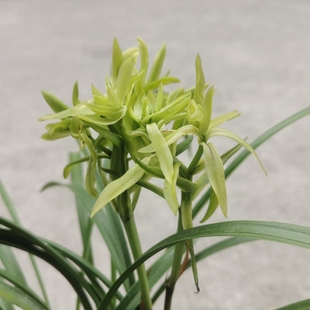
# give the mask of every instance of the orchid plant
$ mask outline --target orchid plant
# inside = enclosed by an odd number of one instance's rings
[[[160,49],[148,75],[149,60],[147,47],[144,41],[138,38],[138,48],[131,48],[122,52],[116,39],[113,44],[112,67],[112,76],[106,78],[104,94],[92,86],[92,100],[80,101],[78,93],[78,83],[73,88],[73,107],[71,108],[49,93],[43,92],[44,98],[55,113],[40,117],[41,121],[56,119],[60,121],[46,126],[47,132],[42,137],[48,141],[69,136],[79,140],[81,149],[86,147],[90,155],[84,158],[88,163],[85,185],[88,192],[98,198],[90,216],[94,216],[98,211],[111,202],[124,223],[135,259],[139,258],[142,254],[134,222],[134,211],[142,187],[149,189],[165,199],[167,204],[175,215],[179,214],[181,222],[179,229],[184,230],[193,227],[192,214],[192,203],[203,188],[210,184],[211,190],[209,209],[202,221],[206,220],[219,205],[223,214],[227,217],[227,198],[223,163],[237,150],[238,145],[221,156],[210,139],[217,136],[223,136],[234,140],[253,154],[259,160],[253,148],[244,140],[234,133],[218,126],[240,115],[235,111],[212,119],[212,105],[215,88],[206,83],[200,56],[196,57],[196,85],[190,89],[178,88],[171,92],[165,91],[165,86],[180,81],[168,73],[161,75],[166,52],[165,44]],[[145,270],[141,265],[139,275],[144,304],[150,309],[151,303]],[[199,147],[188,166],[178,157],[196,141]],[[176,262],[169,285],[173,288],[179,271],[182,255],[176,245]],[[193,260],[193,271],[196,285],[199,292],[197,273],[194,258],[192,240],[187,240],[187,247]],[[96,188],[95,176],[97,169],[105,187],[100,194]],[[163,188],[150,183],[152,177],[164,179]],[[65,178],[69,174],[72,164],[65,169]],[[140,55],[140,68],[134,67]],[[102,166],[102,158],[108,159],[106,166]],[[178,189],[182,194],[179,202],[177,193]]]
[[[78,209],[84,247],[83,261],[76,258],[67,251],[62,254],[80,266],[85,274],[94,273],[90,278],[91,285],[95,285],[95,297],[89,292],[98,309],[136,309],[139,304],[141,309],[152,309],[153,304],[162,291],[166,292],[164,309],[170,309],[174,288],[180,275],[190,265],[197,291],[199,291],[197,261],[193,239],[214,234],[247,237],[243,239],[231,239],[222,245],[222,249],[254,239],[269,239],[286,242],[280,226],[277,234],[266,224],[253,223],[249,227],[240,223],[226,234],[219,227],[216,233],[206,226],[206,230],[193,228],[193,219],[201,208],[209,202],[200,223],[207,221],[219,206],[225,218],[228,212],[225,178],[251,153],[255,156],[260,166],[265,170],[254,149],[275,133],[292,122],[310,113],[309,108],[273,128],[251,144],[229,130],[222,128],[222,125],[240,115],[236,110],[216,117],[212,115],[213,97],[216,89],[206,82],[199,54],[195,60],[196,82],[189,90],[181,87],[171,91],[166,90],[168,85],[179,83],[179,79],[162,72],[166,51],[164,44],[158,52],[152,65],[150,65],[147,44],[139,37],[138,46],[122,51],[116,39],[113,43],[111,76],[106,77],[104,91],[92,86],[92,99],[80,100],[78,82],[73,87],[72,99],[73,107],[68,106],[50,92],[42,91],[44,98],[54,113],[42,116],[39,121],[50,121],[42,138],[50,141],[70,137],[78,141],[82,155],[72,155],[71,161],[64,169],[64,178],[72,174],[73,183],[68,186],[76,193],[78,204],[84,203]],[[134,215],[142,188],[150,191],[162,198],[176,217],[177,238],[168,239],[143,254]],[[98,226],[111,252],[112,280],[101,280],[111,289],[106,293],[93,283],[93,278],[102,279],[102,275],[87,264],[93,263],[90,242],[91,231],[94,224]],[[169,256],[169,261],[160,276],[170,268],[170,273],[164,284],[155,295],[151,297],[151,289],[154,283],[153,269],[147,271],[143,261],[163,248],[172,247],[153,265],[158,266]],[[224,137],[236,142],[235,146],[221,155],[212,141],[214,137]],[[93,309],[79,287],[84,280],[79,284],[70,278],[78,294],[80,303],[87,309]],[[75,181],[81,163],[86,163],[85,189]],[[226,169],[224,165],[242,147],[246,148]],[[121,297],[118,288],[123,284],[128,297]],[[139,282],[132,279],[131,272],[137,268]],[[191,158],[182,156],[190,148],[194,154]],[[123,228],[127,236],[130,252],[126,248],[127,241],[122,235]],[[153,182],[154,178],[162,180],[160,184]],[[15,228],[10,223],[2,222],[10,228]],[[112,238],[108,228],[116,234]],[[300,236],[294,241],[301,244]],[[60,251],[55,244],[52,249]],[[131,263],[131,254],[136,263]],[[125,256],[125,262],[120,259]]]

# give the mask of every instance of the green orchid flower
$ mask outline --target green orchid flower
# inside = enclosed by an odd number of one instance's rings
[[[198,171],[198,165],[206,183],[210,184],[215,194],[224,215],[227,216],[227,197],[222,163],[214,145],[208,141],[213,137],[220,136],[235,140],[239,144],[245,147],[257,157],[254,151],[247,142],[235,134],[218,126],[240,115],[236,110],[212,119],[213,97],[215,93],[214,87],[206,83],[200,56],[196,56],[196,86],[186,90],[178,88],[170,93],[164,90],[165,85],[180,81],[166,74],[161,76],[164,61],[166,53],[166,44],[161,47],[148,74],[149,61],[147,46],[142,39],[138,37],[138,47],[130,48],[122,52],[116,38],[113,43],[112,54],[112,76],[106,78],[106,91],[102,93],[92,85],[92,99],[85,101],[79,100],[78,84],[75,83],[72,96],[73,105],[72,109],[53,95],[47,92],[43,92],[43,96],[55,113],[43,116],[39,120],[60,120],[46,126],[47,132],[41,137],[48,140],[53,140],[71,136],[80,140],[81,145],[86,146],[91,155],[89,165],[94,168],[88,170],[90,174],[89,180],[94,179],[95,167],[102,150],[107,151],[113,158],[113,150],[119,149],[122,143],[125,147],[125,156],[151,177],[159,177],[165,180],[165,196],[174,213],[176,209],[175,197],[177,189],[184,190],[184,184],[190,184],[193,189],[199,185],[198,178],[195,184],[192,180],[193,173]],[[177,152],[178,146],[189,136],[195,137],[200,146],[191,163],[186,169],[185,165],[180,165]],[[119,175],[125,174],[134,180],[139,181],[133,174],[135,170],[128,169]],[[105,207],[101,198],[96,205],[96,212],[101,208],[97,206]],[[95,194],[95,185],[88,181],[90,191]],[[152,157],[152,163],[145,164],[144,159]],[[140,55],[140,66],[138,70],[135,66]],[[92,132],[96,132],[99,137],[94,138]],[[72,130],[78,124],[78,129]]]
[[[178,230],[185,230],[193,227],[192,210],[193,201],[203,189],[210,186],[210,197],[209,206],[202,220],[207,220],[219,206],[224,216],[228,214],[227,195],[224,168],[225,162],[243,146],[256,157],[263,170],[264,169],[253,148],[243,139],[234,133],[221,127],[225,123],[232,120],[240,115],[236,110],[216,117],[212,117],[214,87],[206,83],[200,55],[195,60],[196,82],[192,88],[186,89],[179,87],[170,92],[165,89],[167,85],[181,82],[178,78],[162,73],[166,52],[165,43],[160,49],[150,67],[148,48],[142,39],[138,37],[138,46],[122,51],[116,39],[114,39],[112,49],[112,73],[105,80],[105,91],[99,91],[93,84],[91,89],[92,97],[88,100],[80,100],[79,95],[78,82],[74,84],[72,95],[72,108],[50,93],[43,90],[42,95],[55,114],[42,115],[39,121],[55,121],[46,126],[47,132],[41,136],[46,140],[55,140],[71,136],[79,141],[81,149],[86,153],[85,157],[74,163],[70,163],[63,171],[66,178],[75,164],[87,162],[87,171],[85,181],[85,189],[97,199],[91,213],[92,217],[108,204],[112,204],[122,220],[132,247],[134,257],[138,258],[142,253],[136,245],[137,241],[133,218],[134,212],[142,187],[164,198],[174,215],[179,215]],[[221,155],[212,140],[216,137],[224,137],[235,141],[238,145]],[[176,250],[169,285],[174,286],[179,274],[182,251]],[[192,269],[195,283],[199,292],[197,268],[192,240],[187,240],[186,245],[192,259]],[[139,277],[144,290],[144,303],[151,304],[147,288],[148,284],[145,270],[141,267]],[[195,145],[199,147],[189,163],[181,154]],[[99,193],[95,175],[100,175],[104,189]],[[161,188],[151,182],[153,178],[163,179]]]

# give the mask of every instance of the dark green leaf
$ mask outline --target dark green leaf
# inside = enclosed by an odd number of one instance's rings
[[[48,307],[42,299],[33,291],[22,281],[17,277],[13,275],[12,274],[12,273],[6,270],[0,269],[0,278],[5,279],[13,285],[18,289],[20,293],[24,294],[26,298],[28,298],[36,303],[42,307],[42,309],[48,309]],[[7,286],[11,287],[10,285],[6,284]]]
[[[183,242],[187,240],[205,237],[228,236],[235,236],[247,238],[267,240],[280,242],[299,246],[301,247],[310,248],[310,228],[291,224],[271,222],[247,221],[234,221],[230,222],[218,223],[200,226],[182,231],[167,238],[158,243],[144,254],[136,261],[118,278],[103,300],[98,309],[106,309],[118,288],[131,273],[139,266],[155,254],[160,251],[179,242]]]
[[[3,245],[0,245],[0,258],[3,265],[6,270],[10,273],[17,278],[26,286],[28,285],[22,270],[11,248]]]
[[[83,256],[85,258],[92,262],[91,236],[92,228],[94,222],[90,219],[89,214],[83,203],[79,197],[75,194],[76,204],[76,208],[78,216],[79,222],[80,231],[84,247]],[[71,176],[72,178],[72,183],[82,185],[83,183],[83,170],[81,165],[75,165],[72,170]],[[70,153],[70,163],[76,163],[85,158],[81,158],[80,153]]]
[[[43,310],[48,308],[44,307],[39,303],[24,292],[19,289],[16,287],[0,282],[0,297],[4,298],[5,300],[10,302],[25,310]]]
[[[308,299],[306,300],[300,301],[283,307],[275,309],[278,310],[309,310],[310,308],[310,299]]]
[[[6,269],[12,273],[12,275],[16,276],[23,280],[25,285],[27,285],[25,278],[17,260],[13,252],[10,248],[1,245],[1,259],[3,264]],[[15,207],[1,180],[0,181],[0,193],[9,212],[13,220],[16,224],[22,226],[20,221]],[[34,257],[31,255],[29,255],[30,260],[37,278],[39,284],[43,295],[47,304],[49,305],[49,302],[46,290],[38,267]]]
[[[93,289],[91,284],[87,282],[74,265],[67,260],[57,251],[44,240],[36,236],[29,231],[11,222],[4,218],[0,217],[0,224],[6,228],[0,228],[0,243],[18,248],[43,259],[57,269],[68,281],[72,286],[81,300],[85,310],[91,310],[92,308],[89,302],[86,292],[91,296],[93,300],[97,303],[99,297]]]
[[[233,237],[227,239],[223,241],[218,242],[210,246],[199,252],[195,256],[197,262],[198,262],[204,259],[209,256],[221,251],[240,244],[252,241],[254,241],[253,239]],[[157,273],[157,279],[156,284],[160,278],[167,272],[171,265],[172,261],[172,256],[167,250],[160,259],[154,263],[154,264],[151,268],[151,270],[155,269],[155,265],[159,269]],[[164,291],[166,286],[164,282],[157,290],[154,295],[152,299],[154,304],[157,299]],[[186,269],[191,268],[191,262],[189,259]],[[160,262],[160,267],[156,264]]]
[[[124,272],[131,263],[128,246],[121,223],[119,217],[110,204],[106,206],[106,207],[97,213],[93,220],[97,226],[109,249],[110,253],[119,272],[120,273]],[[43,189],[53,186],[62,186],[67,187],[72,190],[75,194],[83,203],[87,211],[88,217],[90,217],[91,212],[96,199],[88,194],[85,189],[81,185],[77,184],[63,184],[55,182],[49,182]],[[130,282],[126,281],[124,284],[127,290],[135,280],[130,277]]]

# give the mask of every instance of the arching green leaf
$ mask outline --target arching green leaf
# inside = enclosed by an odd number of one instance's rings
[[[98,310],[106,309],[114,295],[123,282],[134,270],[148,259],[160,251],[177,243],[192,239],[207,237],[233,236],[242,237],[258,240],[266,240],[280,242],[310,249],[310,228],[291,224],[271,222],[251,221],[231,221],[228,222],[205,225],[181,231],[163,240],[147,251],[135,262],[119,277],[105,297],[98,308]]]

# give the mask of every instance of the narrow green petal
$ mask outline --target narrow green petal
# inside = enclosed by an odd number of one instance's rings
[[[112,200],[117,197],[121,194],[139,181],[143,176],[145,172],[139,165],[136,164],[130,168],[123,176],[108,184],[99,196],[94,206],[92,211],[91,216],[92,217],[102,208],[108,203]],[[141,161],[147,165],[150,159],[151,158],[146,158]]]
[[[160,85],[161,84],[166,85],[175,83],[179,83],[181,81],[178,78],[169,76],[164,76],[166,77],[163,77],[145,85],[144,90],[146,92],[153,90],[157,90]]]
[[[70,129],[69,127],[71,123],[71,120],[67,119],[64,120],[56,123],[49,124],[44,128],[48,131],[42,135],[41,138],[45,140],[51,141],[59,139],[66,137],[70,135]]]
[[[173,143],[174,143],[181,138],[188,135],[198,135],[199,133],[196,127],[191,125],[186,125],[176,130],[172,133],[166,136],[165,139],[166,140],[168,145],[170,145]]]
[[[209,127],[211,120],[212,111],[213,105],[213,96],[215,92],[214,87],[212,86],[210,87],[209,87],[206,93],[203,103],[204,118],[204,122],[201,125],[200,129],[202,134],[205,134],[207,131]]]
[[[104,97],[104,96],[92,83],[92,92],[93,96],[95,96]]]
[[[112,73],[113,81],[116,82],[118,75],[119,69],[124,60],[120,47],[116,38],[115,37],[113,42],[112,63]]]
[[[39,118],[39,121],[42,121],[56,119],[63,119],[69,117],[83,115],[90,115],[95,113],[87,107],[84,103],[82,103],[76,106],[54,114],[50,114],[43,116]]]
[[[125,61],[128,57],[132,57],[136,60],[139,54],[139,49],[136,47],[131,47],[129,48],[122,52],[122,53],[124,60]]]
[[[267,176],[267,173],[264,167],[252,146],[243,139],[234,133],[228,130],[221,128],[217,128],[212,130],[208,133],[208,138],[210,138],[216,136],[223,136],[234,140],[244,147],[255,156],[261,167]]]
[[[208,176],[206,172],[206,171],[204,171],[195,182],[196,186],[197,186],[193,192],[192,197],[193,195],[193,200],[196,199],[203,189],[205,189],[208,184],[210,183],[209,180]],[[205,163],[201,164],[201,169],[203,169],[205,170]]]
[[[161,83],[159,86],[156,99],[155,107],[156,111],[162,110],[161,109],[163,105],[164,93],[163,87],[163,84]]]
[[[79,96],[79,91],[78,82],[75,82],[73,89],[72,96],[72,102],[74,106],[76,106],[80,103]]]
[[[152,106],[150,101],[148,97],[144,96],[143,96],[141,101],[141,105],[142,111],[141,117],[144,118],[149,115],[153,113]]]
[[[181,127],[165,137],[165,140],[168,146],[175,142],[181,138],[188,135],[197,135],[200,133],[199,132],[195,126],[190,125],[186,125],[182,127]],[[138,152],[143,153],[149,153],[154,151],[154,147],[153,144],[151,144],[138,150]]]
[[[212,143],[200,143],[203,147],[204,152],[205,168],[211,185],[216,195],[220,205],[223,214],[227,218],[227,196],[226,189],[225,176],[223,164],[221,157]]]
[[[153,82],[159,78],[162,68],[166,54],[166,44],[164,44],[161,48],[156,56],[149,76],[148,83],[149,83]]]
[[[57,140],[70,136],[70,131],[64,131],[60,133],[56,131],[52,132],[54,133],[45,133],[42,135],[41,136],[42,139],[48,141],[52,141]]]
[[[124,111],[124,106],[116,106],[108,104],[102,104],[92,103],[88,103],[87,105],[91,110],[97,114],[108,118],[111,117],[115,117],[115,115],[119,114],[123,109]]]
[[[211,188],[210,193],[210,199],[208,208],[205,215],[204,216],[200,222],[201,223],[202,223],[208,220],[213,214],[217,208],[219,204],[217,197],[213,189],[214,188]]]
[[[95,187],[96,181],[96,176],[95,178],[97,164],[98,156],[91,140],[85,131],[82,131],[80,135],[81,141],[85,145],[87,146],[88,150],[90,153],[90,157],[88,163],[85,179],[85,186],[88,193],[95,197],[99,197],[97,191]]]
[[[201,128],[201,125],[204,123],[205,119],[205,112],[202,106],[197,104],[196,104],[194,100],[190,100],[189,105],[188,103],[187,115],[186,115],[188,122],[198,128],[199,128],[199,132],[202,134],[205,134]]]
[[[176,216],[179,208],[179,204],[177,199],[176,184],[177,178],[179,174],[179,168],[181,164],[182,163],[176,163],[173,168],[174,170],[174,174],[172,179],[172,183],[169,183],[165,178],[164,185],[164,196],[170,208]]]
[[[149,122],[151,120],[156,123],[165,119],[167,119],[174,115],[178,114],[186,108],[190,99],[190,94],[184,94],[179,97],[170,104],[164,107],[159,111],[155,113],[149,115],[143,119],[143,123],[145,124]]]
[[[68,177],[75,165],[80,164],[80,163],[88,161],[90,157],[88,155],[87,157],[81,158],[80,159],[73,162],[71,162],[65,166],[64,170],[63,171],[63,177],[66,179]]]
[[[109,98],[103,95],[93,95],[94,102],[97,104],[99,104],[104,105],[109,103]]]
[[[193,98],[197,104],[202,105],[203,105],[204,99],[204,94],[206,86],[205,79],[202,67],[200,55],[198,54],[196,58],[195,67],[196,65],[196,85],[194,93]]]
[[[233,119],[239,116],[240,116],[240,112],[239,114],[238,111],[233,111],[231,112],[230,112],[215,118],[210,121],[210,125],[209,128],[210,130],[220,125],[225,122]]]
[[[135,59],[134,56],[132,57],[128,57],[122,64],[120,68],[116,85],[117,95],[120,102],[122,103],[128,91],[129,85],[130,87],[131,78],[132,76],[135,63]]]
[[[88,163],[85,178],[85,187],[88,193],[92,195],[94,197],[98,197],[98,194],[95,187],[96,180],[95,176],[96,170],[96,166],[97,162],[95,161],[93,157],[90,157]]]
[[[146,128],[150,139],[155,151],[162,171],[165,177],[170,184],[172,184],[173,174],[174,174],[173,163],[173,158],[169,148],[165,140],[160,131],[155,123],[147,124]]]
[[[166,105],[169,105],[178,98],[184,94],[185,94],[184,90],[185,89],[181,87],[181,88],[176,89],[168,94]],[[185,92],[188,94],[191,92]]]
[[[140,38],[138,38],[138,43],[140,55],[140,73],[142,73],[141,78],[142,81],[144,82],[148,67],[149,61],[148,49],[147,46],[144,41]]]
[[[95,114],[87,116],[81,115],[78,116],[80,119],[88,123],[92,123],[96,125],[106,127],[106,125],[114,124],[124,116],[126,112],[126,107],[124,107],[120,112],[116,114],[112,117],[104,118],[100,116]]]
[[[172,122],[179,121],[181,121],[185,119],[186,112],[181,112],[179,113],[173,113],[169,115],[165,118],[161,120],[158,121],[158,127],[160,128]]]
[[[107,88],[107,94],[109,101],[110,104],[113,105],[117,106],[121,106],[121,103],[113,89],[107,84],[106,86]]]
[[[209,183],[209,180],[206,171],[202,170],[205,170],[205,162],[203,158],[201,158],[193,172],[193,176],[195,174],[201,173],[199,172],[203,171],[203,172],[195,182],[195,184],[198,186],[194,189],[193,194],[193,200],[198,197],[202,190],[206,188],[206,187]],[[221,158],[224,165],[231,156],[232,156],[241,148],[241,144],[238,144],[232,148],[225,153],[221,155]],[[211,196],[213,191],[214,192],[211,187]]]
[[[45,100],[53,111],[56,113],[69,109],[69,107],[54,95],[52,93],[42,90],[42,94]]]

